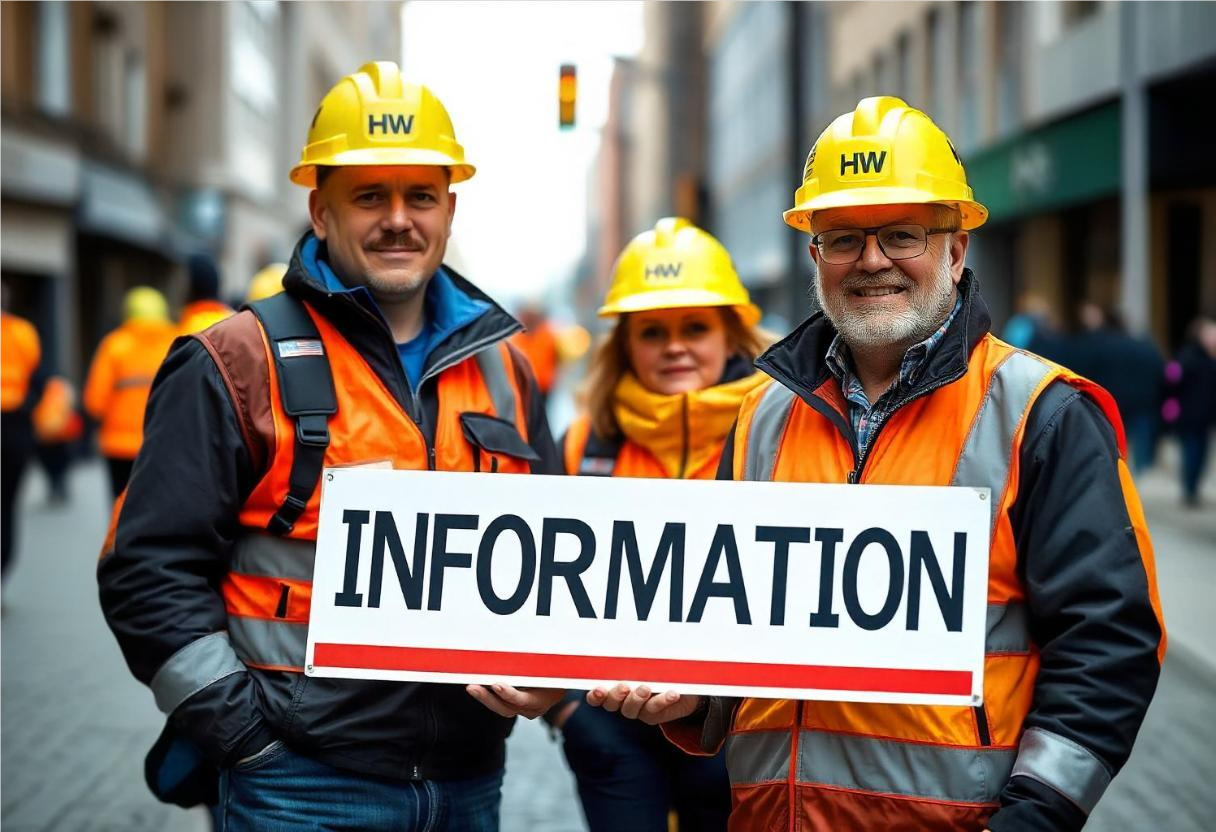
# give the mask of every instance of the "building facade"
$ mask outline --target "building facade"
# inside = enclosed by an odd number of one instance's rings
[[[1174,350],[1197,312],[1216,310],[1216,165],[1211,156],[1203,102],[1216,80],[1216,3],[1047,0],[1043,2],[911,2],[704,3],[701,14],[676,21],[673,9],[691,4],[651,3],[646,18],[648,42],[670,42],[673,25],[696,26],[701,45],[700,97],[704,102],[700,131],[704,162],[695,174],[701,221],[727,245],[744,280],[779,330],[804,318],[810,308],[808,239],[784,227],[780,212],[789,207],[806,155],[823,128],[866,96],[893,93],[926,112],[949,134],[962,156],[977,198],[991,210],[990,222],[973,234],[969,261],[979,275],[998,330],[1027,296],[1038,296],[1066,327],[1084,300],[1117,310],[1133,331],[1150,334],[1162,349]],[[636,137],[631,181],[663,182],[652,161],[681,146],[667,134],[623,127]],[[663,83],[649,92],[671,98],[685,93]],[[633,197],[636,205],[658,204],[658,199]]]
[[[122,295],[133,285],[148,284],[164,290],[175,306],[185,297],[184,261],[191,252],[209,252],[220,264],[224,296],[239,300],[251,275],[269,260],[285,259],[307,223],[305,194],[287,182],[287,172],[301,148],[316,103],[336,80],[369,59],[400,60],[400,3],[285,3],[257,0],[223,3],[182,2],[7,2],[3,4],[2,125],[0,175],[0,268],[13,293],[15,310],[36,321],[45,343],[47,368],[80,381],[99,338],[119,323]]]

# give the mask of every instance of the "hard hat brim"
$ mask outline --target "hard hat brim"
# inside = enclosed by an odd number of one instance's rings
[[[356,166],[440,166],[450,169],[452,184],[468,180],[475,174],[475,167],[438,151],[406,148],[369,148],[344,151],[325,158],[303,161],[291,170],[290,179],[293,183],[309,188],[316,188],[316,166],[321,165],[329,167]]]
[[[601,306],[597,311],[598,317],[611,317],[629,313],[662,309],[714,307],[731,307],[736,311],[745,325],[750,327],[756,325],[762,316],[760,310],[755,304],[732,302],[717,294],[699,289],[679,289],[666,291],[651,291],[625,297]]]
[[[957,208],[961,216],[961,230],[971,230],[979,227],[987,221],[988,211],[981,203],[966,199],[948,199],[914,188],[871,187],[837,191],[817,196],[783,212],[784,221],[792,227],[811,234],[811,216],[816,211],[836,208],[902,204],[939,204]]]

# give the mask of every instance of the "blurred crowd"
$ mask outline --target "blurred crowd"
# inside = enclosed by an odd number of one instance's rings
[[[1017,313],[1008,320],[1001,335],[1010,344],[1047,357],[1094,381],[1110,391],[1118,403],[1127,436],[1133,470],[1137,475],[1154,465],[1159,440],[1165,435],[1176,435],[1181,448],[1181,480],[1184,505],[1199,507],[1199,488],[1209,455],[1210,433],[1216,422],[1216,320],[1201,315],[1190,324],[1185,341],[1174,356],[1165,356],[1151,338],[1130,334],[1117,310],[1087,301],[1076,310],[1076,326],[1067,331],[1042,297],[1027,294],[1019,300]]]

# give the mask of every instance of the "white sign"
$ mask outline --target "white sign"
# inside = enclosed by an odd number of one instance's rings
[[[693,693],[926,704],[975,704],[981,701],[990,520],[988,489],[667,480],[332,469],[324,475],[305,670],[319,676],[581,688],[622,681]]]

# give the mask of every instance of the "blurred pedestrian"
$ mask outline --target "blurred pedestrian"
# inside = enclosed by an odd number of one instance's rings
[[[1070,369],[1102,386],[1113,395],[1121,413],[1132,453],[1131,462],[1134,471],[1139,474],[1153,465],[1159,427],[1163,375],[1165,363],[1159,350],[1151,340],[1129,334],[1116,310],[1104,309],[1094,302],[1087,302],[1078,310],[1081,329],[1071,340],[1069,350],[1071,357]]]
[[[1176,427],[1181,446],[1182,460],[1181,472],[1184,504],[1195,509],[1201,506],[1200,488],[1207,465],[1212,431],[1216,423],[1216,319],[1202,316],[1190,326],[1188,339],[1179,351],[1173,368],[1175,397],[1177,404]]]
[[[41,356],[40,339],[35,328],[29,321],[10,313],[10,288],[6,282],[0,286],[0,403],[0,486],[2,493],[0,500],[0,577],[7,574],[16,545],[18,522],[16,499],[24,472],[35,450],[35,439],[31,417],[32,407],[41,397],[44,380],[40,372]]]
[[[549,321],[543,310],[538,305],[529,303],[523,306],[518,313],[518,319],[525,329],[513,335],[510,340],[528,359],[533,369],[540,390],[546,401],[553,387],[559,364],[558,341],[554,327]]]
[[[598,315],[618,319],[610,334],[593,355],[585,388],[585,407],[561,441],[566,470],[570,475],[691,479],[714,478],[724,443],[744,396],[766,379],[751,363],[770,341],[755,327],[761,315],[736,274],[727,250],[712,236],[681,218],[665,218],[630,242],[617,258],[609,291]],[[668,812],[674,810],[681,832],[725,830],[730,810],[730,789],[723,753],[691,757],[665,741],[660,730],[584,704],[582,692],[572,691],[548,719],[563,732],[565,755],[575,775],[584,812],[592,832],[665,829]],[[658,269],[665,270],[663,280],[652,279]]]
[[[624,683],[591,691],[587,701],[656,724],[690,753],[715,753],[729,737],[728,767],[733,791],[732,829],[1079,831],[1111,779],[1125,763],[1156,687],[1165,640],[1148,531],[1126,468],[1115,401],[1097,385],[1054,363],[995,339],[977,281],[965,262],[971,231],[987,221],[987,208],[975,201],[954,146],[928,116],[895,97],[869,97],[831,123],[812,149],[786,223],[809,234],[818,312],[756,360],[771,379],[747,395],[722,455],[721,477],[746,480],[988,488],[992,508],[982,702],[960,706],[728,698],[634,689]],[[872,496],[877,523],[890,496]]]
[[[67,477],[75,444],[83,435],[83,420],[77,408],[77,394],[70,382],[62,376],[52,376],[47,381],[43,395],[33,411],[33,425],[38,445],[37,456],[48,478],[49,488],[48,503],[60,507],[69,501]]]
[[[101,452],[107,463],[112,495],[116,498],[125,488],[143,440],[143,421],[153,380],[177,333],[177,329],[170,320],[167,303],[163,295],[153,287],[139,286],[130,290],[124,300],[124,323],[102,340],[94,356],[83,393],[83,403],[88,415],[100,423],[99,441]]]
[[[1030,351],[1067,366],[1067,352],[1064,335],[1060,330],[1048,302],[1040,296],[1032,292],[1025,292],[1018,298],[1016,314],[1010,317],[1002,331],[1001,337],[1012,346]]]
[[[220,300],[220,277],[217,265],[210,255],[203,253],[195,253],[188,258],[189,292],[187,302],[182,311],[179,324],[179,335],[188,335],[201,331],[232,315],[234,310]]]
[[[187,805],[217,798],[224,830],[342,829],[346,830],[497,830],[507,740],[516,716],[538,717],[560,698],[562,691],[304,676],[323,467],[382,461],[403,470],[559,473],[560,463],[526,358],[505,342],[521,325],[466,279],[443,263],[458,199],[449,186],[473,177],[444,105],[425,86],[407,80],[394,63],[376,61],[341,79],[321,101],[291,181],[309,189],[311,230],[299,240],[281,291],[179,343],[164,364],[149,404],[144,447],[98,568],[102,609],[135,676],[150,687],[169,722],[146,762],[147,780],[159,798]]]

